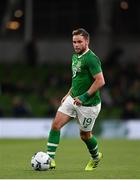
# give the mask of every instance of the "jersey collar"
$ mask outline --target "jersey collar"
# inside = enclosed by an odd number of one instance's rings
[[[87,53],[90,49],[87,49],[84,53],[78,56],[78,58],[80,58]]]

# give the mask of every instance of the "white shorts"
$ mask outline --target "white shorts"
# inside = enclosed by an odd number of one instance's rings
[[[101,103],[95,106],[80,106],[74,105],[74,99],[70,96],[69,95],[58,109],[58,111],[63,113],[69,116],[77,119],[81,130],[86,131],[92,131],[95,121],[101,109]]]

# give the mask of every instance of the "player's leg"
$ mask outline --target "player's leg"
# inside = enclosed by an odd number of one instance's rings
[[[70,116],[69,116],[58,111],[56,114],[56,116],[52,124],[52,126],[49,134],[47,146],[47,152],[52,159],[54,159],[57,147],[58,147],[60,139],[60,129],[70,120]]]
[[[59,144],[60,138],[60,129],[72,118],[70,117],[74,117],[77,115],[74,112],[73,105],[73,101],[72,97],[68,96],[58,109],[56,116],[52,124],[51,131],[50,130],[47,146],[47,150],[48,148],[47,152],[50,156],[52,159],[51,168],[55,168],[56,164],[55,166],[55,161],[54,161],[56,150]]]
[[[91,156],[91,158],[86,167],[85,170],[94,170],[98,165],[102,157],[102,153],[99,152],[98,148],[98,144],[95,136],[91,134],[93,133],[91,131],[85,132],[81,130],[80,132],[80,136],[83,141],[86,145]]]
[[[100,103],[99,105],[92,107],[87,107],[83,106],[77,107],[78,121],[79,119],[80,129],[81,130],[80,133],[81,139],[83,140],[87,147],[91,156],[91,161],[92,163],[88,163],[88,164],[85,170],[92,170],[96,168],[100,160],[102,155],[98,150],[98,144],[95,136],[93,136],[92,131],[95,121],[100,111],[101,107]],[[88,165],[90,164],[90,166]]]
[[[99,155],[98,148],[98,144],[96,139],[95,136],[93,136],[91,131],[85,132],[81,130],[80,131],[80,136],[83,141],[86,145],[88,149],[90,154],[92,155],[90,156],[94,159],[97,159]]]

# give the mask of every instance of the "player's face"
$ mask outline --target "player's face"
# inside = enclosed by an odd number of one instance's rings
[[[87,39],[80,35],[74,35],[73,38],[73,45],[74,49],[77,54],[81,54],[85,52],[88,48],[88,45],[89,43]]]

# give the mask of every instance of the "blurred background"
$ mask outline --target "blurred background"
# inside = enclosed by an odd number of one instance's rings
[[[30,122],[32,127],[37,124],[34,130],[36,133],[36,127],[39,127],[39,122],[44,122],[41,126],[41,131],[47,132],[46,127],[49,129],[52,120],[60,103],[61,98],[65,95],[70,87],[71,81],[71,56],[73,52],[71,37],[72,30],[81,27],[85,28],[91,34],[91,40],[90,47],[99,57],[102,63],[106,84],[101,91],[102,101],[102,110],[96,122],[95,129],[96,133],[104,137],[121,137],[140,138],[139,127],[140,129],[140,9],[140,0],[88,0],[87,3],[77,0],[66,1],[62,0],[1,0],[0,3],[0,137],[16,137],[20,131],[24,132],[23,128]],[[17,134],[13,135],[11,131],[12,127],[16,129]],[[71,128],[73,130],[73,124],[70,124]],[[64,130],[67,136],[68,131]],[[48,127],[45,123],[49,123]],[[30,131],[25,133],[27,135]],[[35,136],[38,137],[37,133]]]

